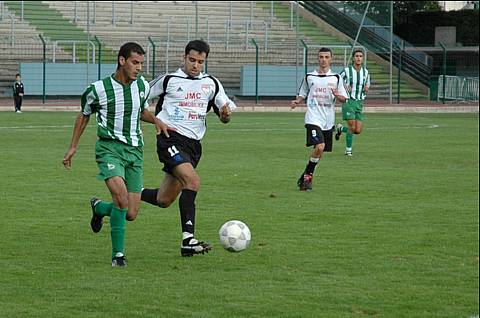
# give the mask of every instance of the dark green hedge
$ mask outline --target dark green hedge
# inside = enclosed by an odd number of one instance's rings
[[[455,26],[457,29],[456,41],[464,46],[479,46],[479,10],[462,10],[460,11],[452,11],[416,12],[407,17],[407,22],[400,24],[394,26],[394,33],[409,42],[417,46],[433,46],[435,38],[435,26]]]

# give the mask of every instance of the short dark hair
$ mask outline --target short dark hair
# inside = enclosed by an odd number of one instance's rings
[[[333,55],[333,53],[331,49],[329,48],[323,47],[319,49],[318,54],[322,52],[329,52],[332,57]]]
[[[20,76],[21,77],[20,73],[18,73],[14,76],[16,77]]]
[[[200,53],[204,52],[205,53],[207,58],[210,50],[210,49],[209,45],[205,42],[202,40],[193,40],[189,42],[185,48],[185,55],[190,54],[188,53],[192,50],[198,51]]]
[[[352,57],[354,57],[356,53],[362,53],[362,57],[363,56],[365,55],[363,49],[359,48],[355,49],[352,53]]]
[[[123,58],[127,59],[132,55],[132,51],[140,55],[145,55],[145,52],[143,48],[138,44],[134,42],[128,42],[121,46],[121,47],[118,53],[117,60],[117,68],[121,67],[119,61],[120,57],[125,57]]]

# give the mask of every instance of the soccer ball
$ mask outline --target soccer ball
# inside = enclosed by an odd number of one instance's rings
[[[219,231],[220,242],[223,247],[228,251],[233,252],[239,252],[245,250],[249,246],[251,239],[251,233],[247,225],[241,221],[235,220],[231,220],[222,225]]]

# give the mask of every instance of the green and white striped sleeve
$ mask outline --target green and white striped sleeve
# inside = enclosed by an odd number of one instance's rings
[[[99,101],[98,96],[96,92],[95,87],[92,83],[85,91],[82,95],[81,100],[81,109],[83,114],[87,116],[91,115],[93,113],[98,109]]]

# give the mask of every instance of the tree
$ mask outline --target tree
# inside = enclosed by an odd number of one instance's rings
[[[442,9],[437,1],[394,1],[394,23],[399,24],[404,23],[406,18],[413,13],[421,11],[439,11]],[[382,25],[390,25],[390,1],[371,1],[367,15],[367,17]],[[353,9],[359,13],[363,13],[367,5],[367,1],[345,1],[344,5],[348,8]]]
[[[435,11],[440,11],[441,9],[438,1],[394,1],[394,18],[395,24],[400,24],[405,22],[408,17],[412,14],[416,12]]]

